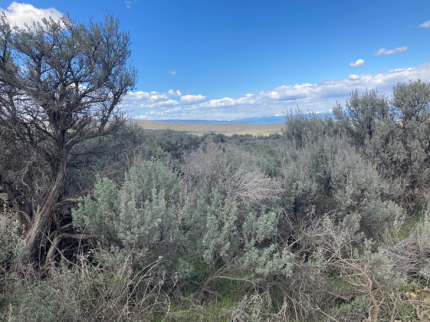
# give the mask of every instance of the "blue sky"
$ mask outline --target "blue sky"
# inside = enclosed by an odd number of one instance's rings
[[[393,84],[411,79],[430,79],[430,1],[365,0],[357,1],[283,1],[273,0],[259,1],[219,0],[215,1],[201,0],[73,0],[31,0],[25,3],[0,0],[0,8],[17,24],[49,15],[57,17],[68,12],[74,20],[86,22],[91,18],[101,22],[105,12],[112,13],[120,20],[122,29],[130,31],[132,42],[132,59],[139,72],[139,80],[135,90],[124,99],[123,105],[134,117],[144,119],[180,119],[229,120],[252,117],[277,115],[297,106],[305,111],[328,112],[338,100],[343,105],[348,93],[355,89],[376,88],[382,93],[390,94]]]

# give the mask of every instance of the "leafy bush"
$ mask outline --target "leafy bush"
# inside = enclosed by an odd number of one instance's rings
[[[296,148],[302,148],[308,143],[315,143],[320,137],[336,135],[337,131],[337,127],[332,118],[326,116],[322,117],[313,113],[308,113],[306,114],[297,107],[296,111],[291,110],[285,113],[285,126],[283,130],[283,137],[288,142],[292,142]]]
[[[344,109],[339,105],[333,110],[339,125],[343,126],[352,137],[356,145],[361,148],[362,153],[369,159],[374,161],[385,176],[393,181],[397,179],[403,181],[404,191],[401,199],[409,205],[416,199],[423,201],[430,179],[429,163],[430,159],[430,148],[428,144],[430,136],[430,83],[419,80],[406,83],[398,83],[393,89],[393,98],[389,101],[383,96],[378,96],[376,91],[367,91],[361,95],[356,92],[352,93]]]
[[[197,201],[197,210],[189,212],[184,221],[189,228],[187,236],[191,243],[197,251],[197,257],[202,258],[209,268],[209,274],[203,284],[200,294],[207,289],[210,283],[217,279],[235,279],[239,277],[245,281],[252,281],[254,277],[261,276],[265,277],[278,274],[291,275],[291,263],[293,256],[290,252],[276,245],[277,223],[277,217],[275,213],[262,210],[259,214],[249,211],[240,210],[237,201],[230,197],[225,197],[215,189],[209,203],[203,197]]]
[[[174,247],[178,232],[179,218],[178,213],[179,191],[179,180],[178,176],[161,163],[156,161],[141,161],[126,174],[123,187],[119,189],[110,179],[99,179],[94,192],[94,197],[88,196],[80,200],[78,207],[72,213],[74,226],[82,232],[94,236],[105,246],[110,247],[112,252],[117,254],[118,258],[133,251],[135,255],[135,263],[148,262],[149,255],[153,258],[165,255],[170,247]]]
[[[261,172],[255,164],[253,158],[248,154],[231,146],[223,148],[218,146],[209,137],[197,151],[188,154],[184,156],[184,163],[182,167],[182,171],[184,175],[184,180],[190,192],[195,191],[199,197],[209,197],[215,189],[225,196],[229,196],[246,203],[256,202],[262,202],[275,199],[281,190],[277,180],[269,177]]]
[[[0,217],[0,259],[2,270],[1,318],[6,320],[127,321],[154,320],[191,321],[195,320],[276,321],[370,321],[423,318],[422,311],[428,304],[414,300],[406,289],[415,286],[421,290],[429,281],[430,225],[427,213],[421,220],[414,219],[410,232],[403,225],[407,206],[416,211],[425,208],[421,203],[428,192],[427,145],[430,138],[429,84],[418,81],[397,85],[392,102],[372,91],[352,94],[345,110],[338,106],[335,110],[336,121],[316,115],[287,115],[283,137],[263,138],[209,134],[202,139],[171,131],[142,131],[139,127],[124,128],[110,141],[106,138],[89,141],[77,147],[71,161],[64,193],[87,194],[72,212],[73,226],[56,222],[55,212],[48,236],[57,252],[48,252],[51,266],[45,265],[41,271],[14,261],[20,249],[19,227],[13,215]],[[67,206],[57,210],[67,213]]]
[[[367,233],[369,237],[379,237],[385,229],[400,221],[403,215],[403,210],[389,199],[395,192],[396,185],[390,184],[378,173],[376,166],[372,162],[365,160],[347,140],[336,137],[324,137],[299,149],[295,149],[294,144],[285,144],[284,151],[281,155],[282,175],[281,180],[284,191],[282,195],[282,207],[289,217],[297,222],[308,220],[310,214],[316,214],[320,216],[326,213],[333,213],[340,219],[353,214],[360,216],[361,220],[361,229]]]
[[[392,121],[395,119],[395,115],[390,109],[388,99],[384,96],[378,96],[377,90],[367,90],[361,95],[356,91],[351,93],[348,100],[345,105],[346,109],[344,110],[338,102],[333,111],[336,119],[341,127],[345,128],[350,136],[352,136],[356,145],[363,146],[366,138],[372,138],[379,122],[385,123],[390,120]]]
[[[42,280],[26,272],[30,278],[25,284],[16,275],[9,277],[9,287],[13,289],[11,296],[7,300],[7,310],[3,317],[12,322],[28,321],[35,322],[61,321],[72,322],[82,321],[82,317],[81,305],[77,290],[79,282],[75,280],[75,276],[71,275],[67,270],[61,271],[53,271],[49,279]]]
[[[6,264],[15,258],[20,252],[23,242],[19,235],[19,221],[15,218],[16,214],[8,211],[0,212],[0,267]]]

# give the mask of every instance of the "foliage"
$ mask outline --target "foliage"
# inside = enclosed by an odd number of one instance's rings
[[[169,300],[161,290],[163,283],[163,277],[156,273],[163,262],[158,260],[145,267],[141,272],[133,273],[129,269],[131,254],[129,254],[121,264],[114,267],[110,266],[108,270],[99,266],[95,268],[89,261],[90,254],[81,254],[77,263],[72,267],[67,267],[65,262],[60,263],[59,267],[51,267],[48,272],[48,277],[44,278],[31,268],[23,268],[19,273],[8,276],[7,285],[9,296],[2,301],[3,310],[0,311],[0,318],[5,321],[32,321],[37,322],[60,321],[84,321],[88,322],[109,320],[116,321],[136,321],[149,320],[156,312],[162,312],[169,307]]]
[[[90,21],[88,25],[75,22],[68,16],[63,17],[56,21],[47,18],[21,28],[13,27],[3,14],[0,19],[0,135],[2,143],[8,147],[0,151],[3,160],[7,160],[8,168],[6,177],[0,176],[0,182],[8,188],[8,193],[16,209],[26,212],[33,219],[26,233],[23,259],[31,262],[39,251],[38,244],[48,226],[49,218],[53,212],[60,208],[59,201],[65,179],[67,163],[73,148],[79,143],[90,139],[115,133],[124,122],[125,118],[119,107],[122,98],[133,88],[136,81],[136,70],[129,64],[130,52],[130,38],[127,32],[120,32],[118,20],[111,16],[106,16],[104,23],[94,23]],[[22,194],[31,198],[24,201],[24,208],[16,201],[16,197]]]
[[[380,122],[385,123],[390,120],[393,121],[396,116],[392,111],[390,111],[388,99],[384,96],[378,96],[377,90],[367,90],[361,95],[356,91],[351,93],[348,100],[345,105],[346,107],[345,111],[338,102],[336,106],[333,110],[333,113],[338,121],[340,126],[344,127],[354,140],[356,145],[364,145],[365,138],[372,138],[376,129],[377,123]]]
[[[179,190],[179,180],[176,174],[171,172],[168,168],[158,161],[142,161],[131,168],[125,176],[125,181],[122,188],[118,189],[110,179],[99,179],[94,192],[94,197],[88,196],[79,200],[78,209],[72,211],[73,225],[82,232],[96,237],[105,246],[109,247],[114,255],[120,257],[132,251],[134,252],[134,263],[146,264],[149,255],[156,256],[164,256],[168,251],[169,247],[174,246],[177,238],[179,220],[178,216]]]
[[[295,111],[291,110],[285,113],[285,126],[283,130],[283,138],[289,142],[294,142],[296,148],[303,148],[308,143],[316,142],[320,137],[327,135],[335,135],[337,131],[335,124],[331,118],[326,116],[325,117],[321,117],[313,113],[304,114],[298,107]]]
[[[383,96],[378,96],[376,91],[366,92],[360,96],[357,92],[352,93],[344,111],[339,104],[334,111],[335,116],[341,126],[347,129],[354,139],[355,144],[361,148],[363,153],[368,159],[373,160],[384,175],[391,180],[399,180],[403,182],[404,190],[400,199],[409,205],[417,198],[423,202],[429,180],[429,172],[428,167],[430,152],[428,143],[430,136],[430,83],[418,80],[407,83],[398,83],[393,89],[393,98],[389,101]]]
[[[3,270],[12,261],[16,259],[20,252],[22,248],[23,244],[22,238],[20,238],[19,229],[19,222],[16,218],[16,215],[12,212],[4,209],[0,214],[0,266]]]
[[[339,103],[333,110],[334,118],[299,111],[286,113],[284,133],[265,138],[248,135],[227,136],[213,133],[198,137],[170,130],[145,131],[135,122],[126,123],[116,107],[121,98],[134,83],[135,72],[124,65],[129,55],[129,36],[119,31],[116,19],[108,16],[104,24],[79,24],[66,17],[59,22],[48,21],[12,31],[3,16],[0,40],[3,44],[0,63],[0,173],[1,192],[8,195],[0,221],[0,319],[8,321],[337,321],[423,320],[429,307],[427,295],[430,277],[430,226],[427,208],[430,152],[430,84],[419,80],[396,84],[391,100],[374,90],[351,93],[344,109]],[[70,68],[82,67],[79,83],[67,78],[55,81],[56,64],[70,62]],[[30,243],[37,246],[41,261],[22,261],[24,251]],[[114,55],[102,35],[116,42],[120,50]],[[39,67],[29,53],[32,48],[43,56]],[[88,58],[88,50],[96,41],[101,51]],[[28,62],[26,69],[20,67],[18,58]],[[43,86],[55,93],[48,98]],[[18,109],[12,114],[11,107],[16,101]],[[38,70],[47,76],[36,78]],[[44,47],[51,40],[55,47]]]
[[[350,215],[356,215],[360,217],[361,229],[367,233],[369,237],[376,237],[383,233],[385,229],[400,221],[405,212],[388,198],[396,193],[396,185],[390,184],[378,173],[376,166],[372,162],[365,160],[347,140],[337,137],[324,137],[299,149],[295,149],[293,144],[286,143],[281,154],[281,178],[284,191],[282,195],[282,207],[289,217],[296,221],[307,220],[307,215],[314,213],[320,216],[326,213],[331,213],[338,218],[343,218]]]
[[[267,276],[274,273],[280,273],[288,275],[291,273],[291,254],[278,248],[276,244],[270,242],[276,234],[276,225],[277,217],[275,213],[262,211],[259,215],[250,211],[246,213],[239,211],[238,203],[231,198],[225,198],[215,189],[212,199],[208,205],[203,198],[198,201],[197,212],[188,217],[185,222],[192,227],[189,232],[190,238],[196,242],[196,246],[200,251],[203,258],[213,272],[217,271],[215,275],[220,275],[222,271],[234,269],[238,274],[242,270],[253,272],[258,275]],[[211,275],[210,279],[217,278]]]
[[[199,149],[184,156],[184,163],[182,168],[185,183],[190,191],[194,190],[201,197],[209,197],[215,189],[225,196],[229,196],[235,199],[246,203],[253,202],[262,202],[274,199],[281,190],[277,180],[264,175],[253,162],[253,160],[250,155],[231,146],[228,146],[224,149],[216,145],[211,139],[207,139]]]

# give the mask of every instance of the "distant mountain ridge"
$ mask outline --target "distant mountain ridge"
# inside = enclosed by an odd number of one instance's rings
[[[237,119],[227,121],[207,120],[174,120],[176,119],[170,120],[153,120],[153,121],[173,123],[197,124],[227,124],[236,123],[259,124],[281,124],[285,122],[285,116],[283,115],[281,116],[270,116],[256,117]],[[329,117],[333,116],[333,113],[319,113],[318,116],[322,117]]]
[[[279,124],[284,123],[286,117],[282,116],[267,116],[263,117],[258,117],[238,119],[227,121],[205,120],[152,120],[154,121],[174,123],[198,124],[226,124],[237,123],[260,124]]]

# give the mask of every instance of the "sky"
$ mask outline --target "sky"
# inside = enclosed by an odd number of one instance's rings
[[[63,0],[30,0],[24,3],[0,0],[0,9],[17,25],[49,16],[57,18],[68,13],[73,20],[86,23],[91,19],[101,21],[106,13],[113,13],[120,21],[121,29],[130,31],[131,40],[132,61],[138,72],[139,78],[135,89],[123,99],[122,106],[134,118],[148,120],[226,120],[279,115],[297,107],[304,111],[317,112],[329,112],[337,102],[344,104],[350,92],[354,90],[377,89],[379,93],[390,96],[395,84],[417,79],[430,80],[430,0],[361,0],[337,1],[303,0],[299,1],[279,0],[256,1],[252,0]]]

